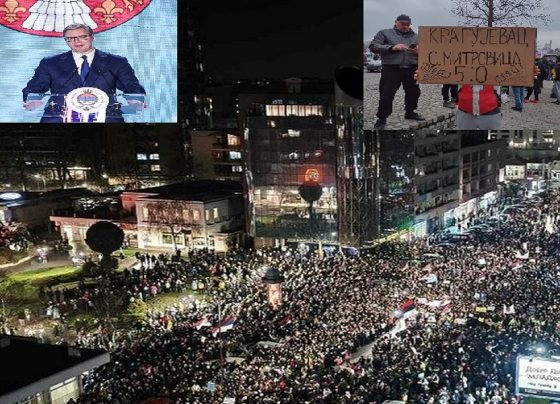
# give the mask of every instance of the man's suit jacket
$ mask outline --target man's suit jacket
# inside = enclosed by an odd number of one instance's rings
[[[121,111],[113,106],[116,102],[115,95],[117,89],[125,93],[136,94],[145,94],[145,90],[139,82],[126,58],[101,51],[97,49],[84,84],[82,83],[71,51],[42,59],[32,78],[23,90],[23,98],[25,102],[29,93],[45,93],[49,91],[53,94],[59,94],[64,95],[79,87],[94,87],[104,91],[109,95],[110,99],[107,111],[107,122],[123,122]],[[41,122],[62,122],[62,119],[52,118],[62,113],[62,107],[64,103],[63,96],[51,100],[56,106],[47,106]]]

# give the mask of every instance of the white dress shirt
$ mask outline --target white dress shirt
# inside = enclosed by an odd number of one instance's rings
[[[82,54],[72,51],[72,53],[75,63],[78,68],[78,75],[81,74],[81,70],[83,62],[82,56],[87,56],[87,60],[90,67],[91,67],[93,59],[95,55],[95,47],[88,52],[89,53],[83,54]]]

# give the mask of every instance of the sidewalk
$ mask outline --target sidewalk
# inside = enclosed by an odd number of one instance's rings
[[[417,110],[427,121],[404,120],[404,91],[402,87],[397,91],[393,104],[393,113],[387,120],[385,130],[410,130],[427,129],[431,130],[446,129],[455,129],[455,109],[444,108],[441,93],[441,85],[420,84],[421,94]],[[530,103],[524,104],[523,112],[518,112],[511,109],[514,105],[513,95],[510,90],[509,101],[502,106],[503,120],[501,130],[542,129],[558,129],[560,125],[560,106],[553,103],[556,99],[550,97],[553,81],[544,81],[539,104]],[[379,85],[380,73],[364,73],[364,130],[372,130],[377,119],[376,114],[379,101]],[[530,99],[535,99],[533,94]]]

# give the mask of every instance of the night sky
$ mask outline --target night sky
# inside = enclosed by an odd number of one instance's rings
[[[301,77],[332,78],[336,67],[343,64],[362,65],[362,43],[363,0],[346,0],[333,2],[314,0],[245,0],[229,2],[206,0],[188,0],[193,9],[193,16],[198,15],[196,19],[198,25],[197,34],[203,46],[206,72],[220,80],[251,78],[272,78]]]

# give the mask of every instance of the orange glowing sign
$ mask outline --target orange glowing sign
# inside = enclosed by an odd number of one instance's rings
[[[319,182],[319,176],[320,178],[319,171],[316,169],[307,169],[305,173],[305,181],[318,182]]]

